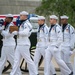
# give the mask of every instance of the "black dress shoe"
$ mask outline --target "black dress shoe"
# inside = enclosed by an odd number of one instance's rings
[[[55,75],[57,74],[52,74]]]
[[[73,72],[72,72],[68,75],[73,75]]]

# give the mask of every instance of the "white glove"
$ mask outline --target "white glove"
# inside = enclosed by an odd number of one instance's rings
[[[0,28],[0,33],[2,33],[2,31],[4,28],[4,26],[3,26],[1,27]]]
[[[0,30],[3,30],[3,27],[0,27]]]
[[[71,56],[73,54],[73,50],[72,52],[71,50],[69,55]]]
[[[49,47],[47,46],[44,48],[47,49]]]
[[[54,50],[54,52],[60,51],[59,50],[59,49],[56,45],[53,50]]]
[[[73,53],[75,53],[75,49],[74,48]]]
[[[19,33],[17,31],[13,31],[12,33],[13,35],[17,35]]]

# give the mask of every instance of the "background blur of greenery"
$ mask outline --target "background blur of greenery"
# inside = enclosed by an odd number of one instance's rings
[[[39,15],[43,15],[47,17],[52,14],[54,14],[58,16],[59,18],[61,15],[65,15],[69,16],[69,23],[75,27],[75,0],[42,0],[41,5],[40,6],[36,8],[36,13]],[[60,17],[59,20],[60,22]]]

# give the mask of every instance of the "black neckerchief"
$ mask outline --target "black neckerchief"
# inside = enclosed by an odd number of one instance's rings
[[[28,19],[24,20],[20,20],[20,25],[27,20]]]
[[[4,30],[8,28],[8,27],[11,22],[9,23],[10,22],[6,22]]]
[[[50,33],[51,29],[56,25],[51,25],[50,29],[49,30]]]
[[[24,20],[20,20],[20,25],[23,29],[24,28],[24,24],[27,20],[28,19]]]
[[[45,25],[43,24],[39,25],[38,33],[39,31],[40,33],[40,29]]]
[[[63,33],[65,29],[68,24],[63,24],[62,27],[62,31]]]
[[[39,25],[39,30],[43,25],[44,27],[44,24],[40,24],[42,25]]]

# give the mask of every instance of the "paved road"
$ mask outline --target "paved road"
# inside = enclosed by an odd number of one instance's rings
[[[39,71],[39,75],[44,75],[43,72],[44,71]],[[9,75],[9,72],[5,72],[5,73],[2,74],[4,75]],[[24,72],[21,74],[26,75],[30,75],[28,73]],[[60,75],[60,72],[57,72],[57,75]]]
[[[40,68],[39,71],[39,75],[45,75],[43,73],[43,69]],[[53,60],[54,66],[57,68],[59,68],[54,59]],[[3,73],[3,75],[9,75],[10,71],[9,69],[7,72]],[[74,55],[71,56],[72,65],[73,65],[74,59]],[[23,75],[30,75],[26,72],[22,72]],[[60,73],[61,72],[57,71],[57,75],[60,75]],[[44,63],[42,63],[40,67],[43,67],[44,65]]]

